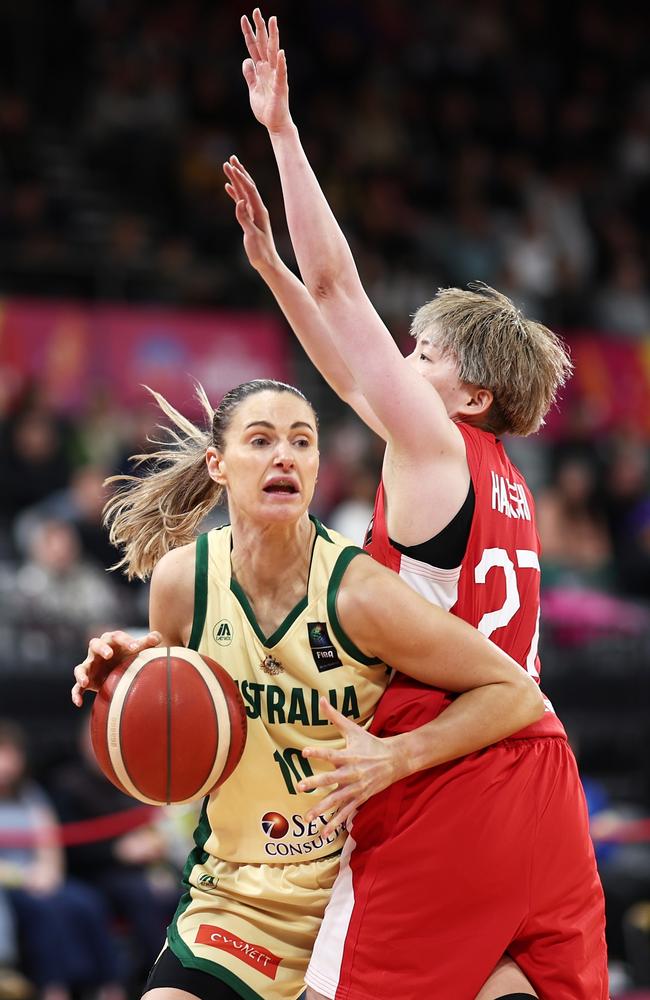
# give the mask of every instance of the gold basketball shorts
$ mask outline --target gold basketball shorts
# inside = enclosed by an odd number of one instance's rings
[[[225,982],[245,1000],[296,1000],[305,989],[304,976],[339,866],[340,856],[338,852],[329,858],[297,864],[278,865],[233,863],[208,857],[203,864],[195,864],[186,878],[189,888],[181,899],[168,933],[168,943],[183,966],[208,973]]]

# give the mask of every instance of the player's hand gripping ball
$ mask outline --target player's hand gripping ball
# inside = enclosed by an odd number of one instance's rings
[[[211,792],[230,776],[240,760],[246,741],[246,714],[237,686],[226,670],[213,660],[185,647],[158,647],[146,649],[112,670],[95,697],[91,718],[91,736],[94,752],[102,771],[118,788],[140,801],[156,805],[190,802]]]

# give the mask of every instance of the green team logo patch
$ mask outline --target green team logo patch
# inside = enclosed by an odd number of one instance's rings
[[[309,643],[315,665],[320,673],[342,665],[336,648],[331,641],[328,633],[327,624],[323,622],[313,622],[307,624]]]
[[[215,642],[221,646],[227,646],[231,644],[233,640],[233,630],[232,623],[226,619],[221,619],[213,628],[213,637]]]

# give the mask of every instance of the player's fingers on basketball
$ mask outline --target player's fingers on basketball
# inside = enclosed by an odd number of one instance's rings
[[[83,689],[77,681],[73,687],[71,691],[71,699],[73,703],[76,707],[81,707],[83,703]]]
[[[267,61],[268,57],[268,36],[266,24],[259,8],[255,8],[253,12],[253,19],[256,30],[256,41],[258,50],[262,60]]]
[[[95,637],[91,639],[89,643],[87,656],[84,662],[90,666],[95,660],[110,659],[114,653],[113,645],[111,644],[110,633],[105,633],[100,637]]]
[[[135,642],[131,641],[129,645],[130,649],[135,648],[144,649],[158,646],[161,642],[162,637],[160,632],[156,630],[152,630],[141,639]]]
[[[247,16],[245,14],[241,19],[240,24],[247,49],[252,60],[256,62],[260,60],[260,55],[253,29]]]
[[[83,688],[87,687],[88,683],[89,664],[85,661],[75,667],[73,673],[76,683]]]

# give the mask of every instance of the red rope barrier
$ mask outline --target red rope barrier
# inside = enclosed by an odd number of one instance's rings
[[[50,830],[18,831],[0,831],[0,848],[31,847],[46,842],[56,842],[63,846],[74,846],[119,836],[150,822],[157,807],[144,805],[104,816],[62,824]]]

